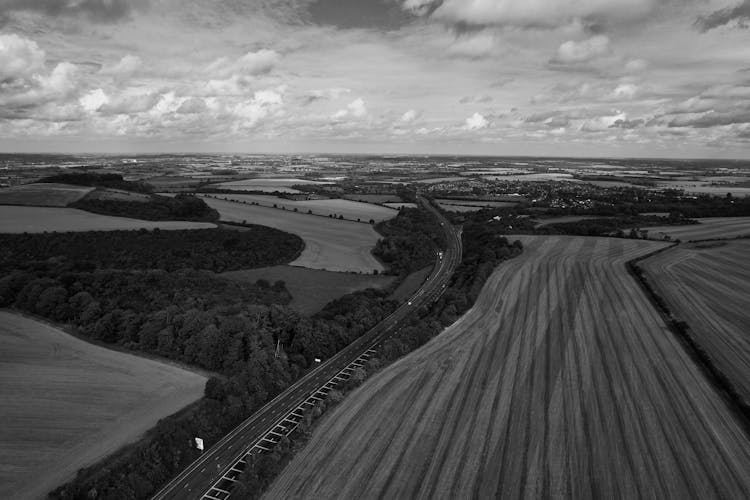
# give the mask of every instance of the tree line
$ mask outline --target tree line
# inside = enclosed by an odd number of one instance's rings
[[[90,271],[97,268],[132,269],[160,269],[171,271],[186,268],[210,270],[215,272],[278,265],[295,259],[304,248],[304,242],[297,236],[269,227],[253,225],[241,229],[161,230],[69,232],[61,233],[40,233],[0,234],[0,271],[47,269],[48,273],[61,273],[65,271]]]
[[[372,253],[387,265],[389,274],[404,276],[434,263],[439,249],[445,247],[445,236],[439,223],[433,215],[424,209],[416,208],[402,208],[396,217],[378,223],[375,227],[384,237],[378,241]]]

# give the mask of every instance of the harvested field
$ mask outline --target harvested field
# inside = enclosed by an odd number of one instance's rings
[[[325,417],[306,446],[287,467],[267,493],[267,498],[590,498],[750,498],[750,441],[723,401],[673,335],[624,266],[624,261],[663,246],[656,242],[585,237],[522,237],[524,254],[502,264],[489,279],[474,308],[428,344],[372,377]]]
[[[71,203],[79,200],[94,189],[93,187],[79,186],[66,184],[44,183],[33,183],[4,188],[0,188],[0,205],[14,205],[31,206],[54,207],[64,207]]]
[[[49,491],[75,476],[78,469],[92,464],[126,444],[135,441],[162,418],[175,412],[202,397],[206,378],[201,375],[159,362],[107,349],[87,343],[45,324],[5,311],[0,312],[0,457],[0,497],[5,499],[44,498]]]
[[[750,217],[719,217],[715,218],[701,218],[695,219],[700,223],[696,224],[677,226],[663,226],[642,228],[649,230],[649,237],[653,239],[661,239],[664,235],[668,235],[673,239],[679,239],[685,241],[724,238],[734,238],[740,236],[750,236]]]
[[[226,272],[219,275],[232,280],[253,283],[260,279],[265,279],[272,284],[278,280],[283,280],[292,296],[292,300],[289,306],[302,314],[311,315],[319,311],[328,303],[344,295],[368,288],[387,288],[395,280],[392,276],[335,272],[282,265],[255,269]]]
[[[746,402],[750,402],[750,312],[750,239],[724,242],[715,242],[681,245],[643,261],[641,265],[650,283],[667,303],[671,311],[678,320],[687,322],[693,337],[703,348],[722,372],[727,376]]]
[[[205,197],[204,201],[211,207],[219,211],[221,220],[232,222],[245,222],[272,227],[300,236],[305,242],[305,248],[299,258],[289,264],[291,265],[333,271],[345,272],[349,271],[371,273],[376,269],[380,272],[384,270],[382,264],[370,253],[380,236],[370,224],[366,224],[315,216],[221,200]]]
[[[346,219],[355,220],[359,219],[364,222],[371,220],[378,222],[392,218],[397,215],[397,210],[373,204],[341,199],[307,200],[296,201],[267,195],[220,194],[219,198],[250,203],[257,203],[262,206],[271,207],[275,205],[280,209],[284,207],[289,210],[297,209],[299,213],[308,214],[310,210],[313,215],[326,216],[332,215],[336,216],[341,215]]]
[[[27,207],[17,206],[0,206],[0,233],[45,232],[56,231],[60,232],[73,231],[98,231],[148,229],[158,228],[164,230],[216,228],[215,224],[209,223],[185,221],[146,221],[134,219],[101,215],[70,208]]]

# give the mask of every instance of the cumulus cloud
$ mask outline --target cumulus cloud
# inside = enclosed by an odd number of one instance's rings
[[[423,15],[429,14],[432,18],[452,23],[484,26],[489,25],[502,25],[526,27],[543,27],[550,28],[566,24],[577,19],[587,19],[599,22],[627,20],[640,18],[651,12],[658,4],[658,0],[560,0],[556,1],[542,0],[406,0],[402,4],[405,9]]]
[[[566,41],[560,45],[555,56],[551,61],[552,63],[563,64],[574,64],[587,62],[607,54],[610,52],[609,39],[606,35],[596,35],[588,39],[580,41]]]
[[[34,74],[39,72],[44,68],[45,54],[34,41],[19,36],[14,34],[0,35],[0,84],[9,84],[16,80],[30,77]]]
[[[204,99],[195,97],[184,100],[176,112],[180,114],[199,114],[204,112],[208,110],[208,107]]]
[[[303,97],[303,105],[307,105],[320,100],[328,100],[337,99],[343,95],[351,92],[351,90],[347,88],[337,87],[332,88],[309,90]]]
[[[632,99],[637,93],[639,89],[637,85],[630,83],[624,83],[620,84],[613,90],[612,95],[615,99]]]
[[[401,116],[400,121],[404,123],[410,123],[417,119],[418,115],[418,114],[415,110],[411,109],[409,110],[408,110]]]
[[[488,103],[493,101],[492,96],[486,95],[480,96],[476,96],[470,95],[472,96],[465,96],[459,99],[459,103],[463,104],[476,103]]]
[[[146,7],[147,0],[4,0],[0,5],[0,15],[16,11],[25,11],[41,13],[50,16],[84,16],[93,21],[106,23],[115,22],[130,16],[134,8]]]
[[[608,127],[610,128],[633,129],[643,126],[646,122],[642,119],[636,119],[632,120],[622,119],[617,119],[613,124]]]
[[[489,122],[481,113],[475,112],[472,116],[468,117],[465,121],[464,128],[467,130],[478,130],[487,128],[489,126]]]
[[[227,57],[222,57],[216,60],[207,67],[206,72],[217,80],[234,76],[255,76],[269,73],[276,65],[280,59],[280,55],[275,51],[267,49],[261,49],[255,52],[251,51],[236,59],[231,59]]]
[[[84,110],[91,113],[96,112],[103,105],[109,101],[109,98],[102,88],[98,88],[87,93],[79,98],[79,103]]]
[[[122,57],[116,64],[102,68],[101,73],[105,75],[109,75],[121,78],[126,78],[133,75],[138,70],[142,64],[140,57],[128,54]]]
[[[334,119],[342,119],[348,117],[353,117],[357,118],[362,117],[367,114],[367,109],[364,100],[360,98],[358,98],[353,101],[347,105],[347,107],[336,112],[333,116]]]
[[[747,24],[750,19],[750,0],[743,0],[740,4],[715,11],[708,15],[699,17],[694,24],[699,31],[703,32],[732,23],[736,23],[741,27],[747,27]]]
[[[625,113],[618,111],[616,111],[612,114],[594,117],[584,121],[581,125],[580,130],[588,132],[597,132],[606,130],[619,121],[624,121],[628,119]]]

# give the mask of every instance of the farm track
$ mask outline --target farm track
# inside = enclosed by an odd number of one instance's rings
[[[523,237],[524,255],[502,264],[490,278],[472,310],[425,346],[374,376],[325,417],[310,441],[267,492],[267,498],[547,498],[746,498],[750,496],[750,443],[730,411],[664,323],[625,268],[624,262],[661,247],[661,243],[631,240],[565,237]]]
[[[641,263],[649,282],[666,301],[675,317],[689,324],[691,334],[707,353],[721,371],[727,376],[746,404],[750,402],[750,316],[747,309],[750,302],[750,240],[727,241],[723,246],[701,248],[690,245],[682,245],[648,259]]]

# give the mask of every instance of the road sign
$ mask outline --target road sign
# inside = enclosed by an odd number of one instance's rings
[[[195,440],[196,448],[202,451],[204,450],[204,443],[202,439],[198,437],[195,437]]]

